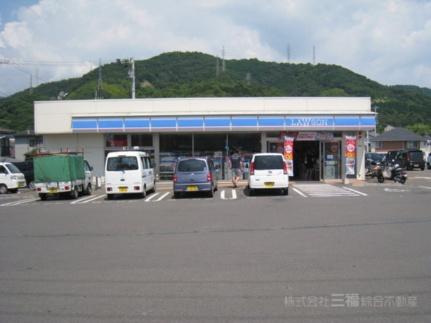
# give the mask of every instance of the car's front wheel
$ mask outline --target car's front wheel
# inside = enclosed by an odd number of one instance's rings
[[[8,189],[6,185],[2,184],[0,186],[0,194],[6,194],[8,191]]]

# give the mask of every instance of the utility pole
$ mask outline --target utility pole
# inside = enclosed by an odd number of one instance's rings
[[[287,44],[286,55],[287,53],[287,63],[290,63],[291,54],[290,51],[290,44]]]
[[[216,78],[218,78],[220,74],[220,62],[218,57],[216,57]]]
[[[316,47],[317,46],[313,45],[313,65],[317,64],[316,63]]]
[[[33,76],[31,72],[30,75],[30,86],[29,93],[32,94],[33,94]]]
[[[129,62],[130,62],[129,76],[132,80],[132,87],[131,89],[132,99],[135,99],[135,63],[133,58],[130,58]]]

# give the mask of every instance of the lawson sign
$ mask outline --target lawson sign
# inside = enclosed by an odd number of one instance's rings
[[[262,115],[247,115],[245,116],[175,116],[153,117],[146,116],[138,117],[94,117],[90,118],[82,117],[73,117],[71,125],[72,131],[77,132],[110,132],[114,131],[125,132],[135,131],[140,132],[165,132],[192,131],[196,132],[205,131],[242,131],[247,130],[251,131],[268,130],[332,130],[339,129],[362,130],[370,130],[375,128],[376,124],[375,115],[369,115],[318,116]]]

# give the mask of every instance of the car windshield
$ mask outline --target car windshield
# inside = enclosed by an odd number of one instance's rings
[[[257,170],[265,170],[278,169],[282,169],[284,168],[284,164],[282,156],[278,155],[268,155],[266,156],[255,156],[254,162],[256,171]]]
[[[132,156],[119,156],[117,157],[111,157],[108,159],[107,168],[108,171],[119,171],[134,170],[138,170],[138,161],[136,157]]]
[[[383,154],[373,153],[367,153],[367,159],[369,159],[376,162],[381,162],[383,160],[384,156]]]
[[[198,172],[203,171],[206,169],[206,165],[205,161],[197,159],[189,159],[187,160],[179,161],[177,170],[180,172]]]
[[[14,174],[21,173],[21,172],[15,165],[11,164],[5,164],[5,166],[9,169],[10,173]]]
[[[414,151],[409,154],[411,154],[411,158],[417,160],[422,160],[423,158],[423,153],[420,151]]]

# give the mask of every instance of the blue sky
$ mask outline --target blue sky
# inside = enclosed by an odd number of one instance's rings
[[[28,6],[34,4],[35,4],[39,1],[36,0],[1,0],[0,3],[0,22],[3,24],[16,19],[19,8]]]
[[[312,61],[312,49],[315,44],[317,63],[341,65],[367,77],[383,84],[409,84],[431,87],[431,0],[265,0],[158,0],[0,0],[0,59],[33,62],[61,62],[65,64],[43,65],[0,66],[0,96],[28,87],[31,74],[34,83],[43,82],[81,75],[97,65],[99,58],[106,63],[118,58],[134,57],[138,59],[144,59],[169,51],[200,51],[219,56],[224,45],[227,58],[257,58],[261,60],[282,62],[286,61],[286,46],[290,43],[292,63],[307,63]]]

